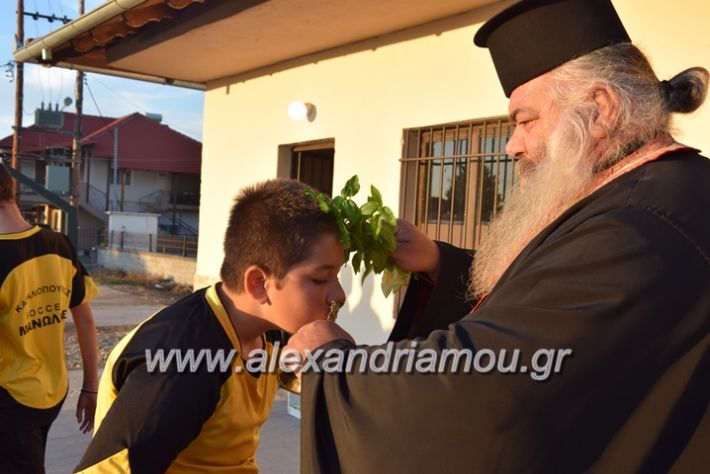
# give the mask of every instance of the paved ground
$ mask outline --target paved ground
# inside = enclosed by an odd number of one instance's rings
[[[91,301],[95,321],[97,326],[117,326],[140,323],[159,309],[168,304],[173,298],[167,293],[163,296],[156,292],[149,292],[140,287],[131,288],[129,285],[113,286],[99,284],[100,292],[98,297]]]
[[[299,420],[286,413],[286,396],[281,390],[272,408],[271,416],[261,430],[261,442],[257,452],[257,462],[264,474],[287,474],[299,472]],[[83,435],[79,432],[75,417],[75,406],[81,384],[81,370],[70,370],[70,390],[62,410],[49,433],[46,457],[47,474],[64,474],[72,472],[82,455],[90,439],[90,434]],[[165,304],[160,298],[151,298],[143,292],[123,287],[119,288],[101,285],[101,295],[92,303],[97,326],[113,326],[135,324],[141,321]]]

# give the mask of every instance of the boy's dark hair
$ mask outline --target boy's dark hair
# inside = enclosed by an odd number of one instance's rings
[[[296,264],[308,258],[315,242],[325,233],[330,233],[339,238],[339,232],[332,216],[322,211],[315,200],[306,194],[306,190],[313,189],[299,181],[284,179],[274,179],[244,188],[238,195],[232,208],[224,241],[224,258],[221,269],[221,279],[231,290],[244,291],[243,279],[244,273],[249,266],[256,265],[279,280]]]
[[[13,178],[2,163],[0,163],[0,202],[11,201],[15,202],[16,186],[15,179]]]

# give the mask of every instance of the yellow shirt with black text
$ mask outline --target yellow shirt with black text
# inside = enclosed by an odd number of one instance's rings
[[[55,406],[63,400],[68,388],[67,372],[64,357],[64,327],[70,309],[88,301],[98,294],[98,290],[78,259],[76,252],[69,241],[64,235],[38,227],[34,227],[26,231],[12,234],[0,234],[0,386],[11,398],[24,407],[36,409],[47,409]]]

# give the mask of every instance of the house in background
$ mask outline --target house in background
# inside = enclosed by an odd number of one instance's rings
[[[133,113],[110,122],[83,137],[82,142],[88,157],[82,170],[83,184],[86,191],[82,194],[91,206],[111,211],[160,213],[159,230],[180,235],[198,235],[198,225],[200,189],[201,143],[160,123],[160,115]]]
[[[475,249],[515,181],[513,163],[503,149],[513,130],[507,119],[507,105],[488,52],[473,45],[472,39],[480,25],[512,1],[476,0],[283,0],[234,2],[217,0],[126,0],[106,3],[56,31],[15,51],[15,60],[41,62],[44,56],[52,64],[206,90],[203,133],[204,141],[200,226],[211,230],[200,234],[195,284],[198,288],[218,278],[222,252],[221,240],[234,194],[242,186],[273,177],[294,177],[336,193],[349,177],[358,173],[364,190],[374,183],[382,193],[384,202],[434,238]],[[612,0],[632,39],[648,52],[659,76],[665,80],[687,67],[707,64],[709,3],[696,0],[662,1]],[[362,285],[349,268],[340,273],[348,298],[338,320],[360,343],[380,343],[393,325],[394,300],[384,298],[371,277]],[[686,133],[678,138],[704,150],[710,149],[706,123],[710,123],[710,105],[695,114],[678,119],[678,128]],[[302,121],[289,118],[288,109],[301,112]]]
[[[162,124],[159,115],[134,113],[117,119],[85,115],[81,118],[83,130],[79,196],[79,250],[85,250],[97,245],[107,224],[107,211],[145,212],[159,214],[159,230],[165,233],[196,236],[198,231],[201,143]],[[20,135],[20,172],[68,200],[71,152],[75,115],[69,112],[40,108],[35,112],[35,123],[23,129]],[[61,211],[52,207],[44,198],[21,185],[19,197],[20,209],[30,221],[49,225],[56,230],[63,230],[64,222]],[[7,154],[11,153],[12,135],[0,140],[0,153]]]

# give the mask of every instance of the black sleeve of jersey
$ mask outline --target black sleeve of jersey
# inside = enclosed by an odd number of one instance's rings
[[[77,269],[72,281],[72,291],[69,308],[72,308],[82,303],[86,294],[85,279],[88,275],[88,273],[81,262],[78,259],[74,262]]]
[[[84,299],[86,290],[85,285],[85,279],[88,275],[88,273],[79,259],[76,251],[70,240],[64,234],[58,234],[60,235],[65,246],[65,250],[70,256],[73,265],[77,270],[72,280],[72,290],[69,307],[72,308],[82,303]]]

